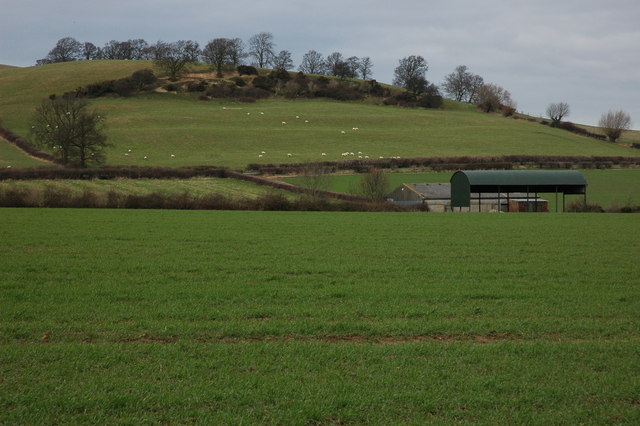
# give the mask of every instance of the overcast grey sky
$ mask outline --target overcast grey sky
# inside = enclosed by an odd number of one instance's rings
[[[44,57],[60,38],[68,36],[100,46],[111,40],[142,38],[149,42],[185,39],[196,40],[202,45],[217,37],[239,37],[246,41],[253,34],[264,31],[272,32],[277,50],[291,50],[297,68],[304,52],[313,49],[326,55],[337,50],[347,56],[369,56],[373,62],[373,78],[390,84],[399,59],[411,55],[422,55],[429,63],[428,80],[439,85],[459,64],[466,64],[472,72],[510,91],[520,111],[541,116],[550,102],[568,102],[571,108],[570,121],[596,125],[601,114],[610,109],[623,109],[631,115],[635,129],[640,128],[640,2],[636,0],[543,0],[534,1],[507,0],[263,0],[259,1],[175,0],[0,0],[0,64],[31,66]]]

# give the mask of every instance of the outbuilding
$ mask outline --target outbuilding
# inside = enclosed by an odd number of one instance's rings
[[[410,206],[426,206],[430,212],[448,212],[453,211],[451,201],[451,183],[419,183],[417,184],[402,184],[387,195],[387,200],[399,205]],[[537,198],[529,198],[530,203],[526,203],[527,193],[517,193],[509,194],[515,202],[511,208],[508,205],[508,193],[470,193],[470,206],[456,209],[455,211],[480,211],[484,212],[511,211],[541,211],[546,211],[547,201]]]
[[[508,208],[507,212],[512,208],[510,202],[512,198],[521,199],[526,207],[524,211],[542,211],[535,203],[538,198],[538,193],[556,193],[556,211],[558,207],[558,194],[562,192],[562,210],[565,210],[565,194],[582,194],[586,205],[586,191],[587,183],[583,175],[577,171],[543,171],[539,170],[501,171],[483,171],[457,171],[451,178],[451,208],[471,208],[472,193],[479,193],[479,212],[481,208],[483,196],[490,194],[505,194]],[[502,205],[501,199],[497,204]],[[533,199],[533,208],[530,204]],[[526,196],[522,197],[523,192]]]

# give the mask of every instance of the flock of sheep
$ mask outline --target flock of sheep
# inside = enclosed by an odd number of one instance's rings
[[[370,159],[369,155],[364,155],[360,151],[356,153],[348,151],[340,153],[342,158],[349,157],[354,157],[357,155],[357,159]],[[258,154],[258,158],[262,158],[266,156],[266,151],[262,151]],[[360,130],[359,127],[352,127],[351,131],[355,132]],[[242,109],[238,108],[223,107],[222,109],[226,110],[235,109]],[[286,126],[288,123],[285,121],[281,121],[281,126]],[[128,157],[132,151],[130,148],[127,153],[123,154]],[[310,122],[307,118],[302,121],[306,124],[310,124]],[[344,135],[348,132],[342,129],[339,133]],[[322,152],[320,157],[325,157],[328,155],[324,152]],[[292,157],[295,155],[291,153],[287,153],[287,157]],[[301,120],[300,116],[296,114],[295,119],[297,120]],[[143,159],[148,161],[148,156],[144,155]],[[169,158],[175,158],[175,154],[171,154]],[[261,111],[258,115],[265,115],[265,113]],[[247,112],[246,115],[251,116],[252,112]],[[389,157],[393,159],[398,159],[401,157],[396,157]],[[381,156],[378,158],[382,159],[385,157]]]

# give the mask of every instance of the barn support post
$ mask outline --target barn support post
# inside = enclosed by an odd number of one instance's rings
[[[498,187],[498,211],[500,214],[501,210],[501,189],[499,185]]]
[[[555,200],[556,210],[556,214],[558,211],[558,189],[556,185],[555,190]]]
[[[564,214],[565,210],[565,193],[563,190],[562,204],[563,208],[562,211]]]
[[[538,193],[536,192],[535,191],[534,208],[534,212],[538,212]]]
[[[507,192],[507,212],[510,212],[510,194],[511,193]]]

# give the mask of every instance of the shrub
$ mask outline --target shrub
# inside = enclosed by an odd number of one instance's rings
[[[113,92],[120,96],[124,97],[128,97],[133,93],[135,86],[133,81],[128,78],[124,78],[113,81],[112,87]]]
[[[206,81],[202,81],[197,83],[195,82],[189,82],[187,86],[187,91],[192,92],[204,92],[206,89],[207,84]]]
[[[263,76],[257,76],[259,77],[254,78],[252,82],[253,87],[256,88],[268,91],[270,91],[274,88],[275,84],[275,82],[271,79],[267,77]]]
[[[171,83],[164,86],[164,89],[170,92],[175,92],[179,91],[179,87],[176,85]]]
[[[239,77],[234,77],[229,80],[233,81],[238,87],[243,87],[247,85],[247,83],[243,78]]]
[[[579,200],[574,200],[569,203],[566,208],[566,212],[574,212],[595,213],[601,213],[605,210],[597,203],[587,203],[582,199],[577,199]]]
[[[143,90],[147,86],[156,83],[157,79],[154,73],[151,69],[145,69],[134,72],[131,76],[130,79],[136,90]]]
[[[259,75],[259,74],[256,68],[252,66],[240,65],[237,68],[239,75]]]

